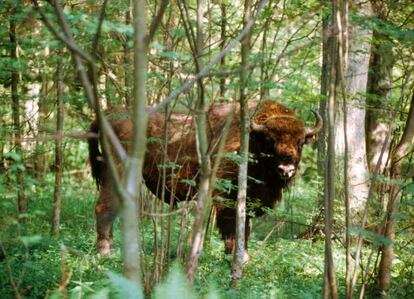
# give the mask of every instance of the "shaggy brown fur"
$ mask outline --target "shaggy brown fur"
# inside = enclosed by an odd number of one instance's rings
[[[282,190],[292,178],[300,160],[302,144],[314,142],[316,131],[309,134],[302,121],[295,118],[293,111],[276,102],[268,100],[259,106],[254,102],[249,102],[249,109],[254,116],[253,120],[262,130],[252,130],[250,134],[250,151],[256,160],[248,165],[248,175],[256,179],[248,181],[248,209],[256,215],[263,215],[263,207],[272,208],[282,197]],[[154,113],[149,117],[147,134],[148,140],[143,173],[145,183],[152,193],[159,197],[161,194],[160,185],[163,167],[167,167],[166,187],[164,201],[171,204],[193,198],[198,188],[191,187],[187,180],[198,181],[198,163],[193,119],[188,115],[173,113],[166,123],[164,114]],[[92,172],[100,189],[100,195],[95,208],[97,223],[99,253],[109,253],[112,245],[112,226],[119,204],[113,190],[113,185],[109,172],[99,151],[97,139],[91,138],[89,142],[89,149]],[[207,114],[210,148],[214,157],[225,123],[226,116],[230,113],[234,114],[224,149],[226,154],[235,154],[239,152],[240,144],[240,130],[239,107],[231,104],[217,104],[209,107]],[[215,200],[217,215],[217,225],[225,243],[225,249],[228,254],[234,249],[235,229],[235,211],[233,202],[237,199],[237,188],[229,188],[229,190],[214,190],[214,196],[228,199],[231,201]],[[111,118],[111,123],[116,134],[127,149],[131,134],[132,122],[118,111]],[[227,158],[222,161],[217,174],[218,180],[226,180],[237,187],[238,166],[234,159]],[[250,230],[248,215],[246,223],[246,249]],[[163,142],[165,129],[167,129],[168,143],[166,149]],[[91,132],[98,133],[98,127],[95,121],[91,126]],[[167,161],[163,162],[165,150],[167,154]]]

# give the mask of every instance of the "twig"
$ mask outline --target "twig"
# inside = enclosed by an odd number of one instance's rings
[[[241,33],[233,40],[220,52],[215,56],[212,59],[196,76],[190,79],[180,88],[176,90],[169,96],[157,105],[150,109],[149,114],[155,113],[161,109],[182,93],[188,90],[199,80],[204,77],[209,73],[211,68],[216,64],[231,50],[249,33],[256,20],[258,16],[262,11],[264,7],[268,0],[261,0],[255,15],[256,16],[252,17],[243,29]]]
[[[56,38],[64,43],[67,47],[78,55],[85,60],[89,62],[93,62],[93,60],[91,56],[84,51],[75,43],[69,38],[57,31],[57,30],[53,24],[49,21],[42,7],[40,7],[38,2],[37,0],[33,0],[34,5],[37,10],[40,14],[41,18],[43,22],[50,31],[54,34]]]
[[[99,40],[101,33],[102,25],[105,18],[106,12],[106,8],[108,0],[104,0],[104,4],[103,2],[101,11],[97,28],[95,35],[94,42],[93,40],[92,52],[95,56],[97,52],[98,54],[97,47],[98,49]]]
[[[161,23],[162,16],[163,16],[168,5],[169,1],[170,0],[162,0],[160,7],[158,10],[157,14],[153,19],[150,25],[150,27],[149,32],[145,38],[147,44],[151,42],[154,36],[157,29]]]
[[[144,215],[154,217],[166,217],[181,213],[182,212],[190,207],[190,208],[195,206],[196,205],[196,201],[192,200],[187,202],[186,203],[182,208],[174,210],[175,211],[164,213],[153,213],[144,211],[140,212]]]

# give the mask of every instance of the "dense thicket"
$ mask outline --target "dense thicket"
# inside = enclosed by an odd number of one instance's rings
[[[237,1],[129,1],[5,1],[0,7],[0,298],[63,296],[136,298],[143,293],[159,298],[208,296],[252,298],[343,298],[389,296],[394,299],[414,297],[414,173],[413,169],[414,107],[414,4],[410,1],[309,0]],[[214,199],[212,190],[239,190],[240,220],[244,215],[245,186],[256,179],[247,176],[248,151],[224,156],[240,164],[239,185],[215,178],[214,157],[209,150],[207,108],[212,103],[246,103],[247,99],[259,102],[266,99],[278,101],[292,109],[308,124],[313,124],[312,110],[320,110],[325,122],[317,146],[304,148],[300,169],[292,184],[284,193],[284,201],[253,223],[249,264],[242,265],[242,237],[234,258],[223,254],[223,246],[214,223]],[[164,113],[167,127],[171,112],[180,112],[194,118],[200,178],[184,183],[200,188],[192,203],[170,206],[157,199],[141,184],[146,125],[146,106]],[[121,200],[121,220],[114,228],[115,251],[111,256],[97,257],[94,210],[97,192],[89,170],[87,137],[90,124],[96,118],[104,133],[99,137],[107,157],[125,161],[123,176],[113,171],[115,190]],[[129,151],[125,153],[117,140],[110,135],[104,111],[112,110],[122,106],[133,121],[134,134]],[[167,183],[180,167],[165,155],[160,166],[159,199],[172,192]],[[241,114],[244,121],[244,139],[248,145],[249,115]],[[169,135],[158,141],[167,149]],[[243,224],[237,234],[243,236]]]

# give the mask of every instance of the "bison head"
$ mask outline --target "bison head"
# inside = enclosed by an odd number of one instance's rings
[[[262,154],[269,155],[274,163],[273,167],[281,179],[287,180],[291,178],[295,175],[300,159],[303,145],[312,143],[317,140],[317,134],[322,127],[322,118],[317,112],[312,111],[317,119],[313,128],[305,127],[303,121],[298,119],[292,115],[279,115],[268,117],[261,125],[253,121],[252,120],[251,127],[252,132],[263,135],[265,139],[265,147],[263,150]]]

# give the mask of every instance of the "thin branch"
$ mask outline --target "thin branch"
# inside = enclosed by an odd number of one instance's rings
[[[162,0],[161,4],[155,17],[153,18],[151,23],[150,26],[149,32],[145,38],[145,40],[147,44],[151,42],[154,36],[156,31],[161,23],[161,20],[169,3],[169,0]]]
[[[91,56],[84,51],[75,43],[69,38],[57,31],[57,30],[54,25],[50,22],[45,13],[42,7],[40,7],[38,2],[37,0],[33,0],[34,5],[37,10],[40,14],[42,20],[46,27],[54,34],[57,39],[61,41],[71,50],[88,62],[92,62],[93,60]]]
[[[259,16],[267,2],[267,0],[261,0],[255,15],[249,21],[238,36],[227,45],[223,50],[213,57],[211,61],[194,77],[190,79],[180,88],[174,91],[173,93],[158,104],[150,109],[149,114],[155,113],[161,109],[167,104],[177,97],[182,93],[188,90],[200,79],[208,75],[211,69],[215,64],[219,63],[222,58],[230,51],[249,33],[257,18]]]
[[[104,0],[104,4],[103,2],[101,11],[97,28],[94,39],[92,49],[92,54],[96,56],[97,52],[98,54],[97,50],[101,33],[102,25],[106,15],[106,8],[108,0]]]
[[[109,139],[112,145],[122,162],[125,162],[127,156],[125,151],[108,121],[100,110],[97,95],[87,75],[83,64],[80,58],[80,54],[76,51],[72,52],[75,64],[79,74],[80,80],[84,89],[87,98],[90,104],[95,110],[98,121],[100,126],[103,130],[102,141],[104,153],[106,154],[108,166],[113,176],[115,188],[116,191],[121,198],[128,198],[129,195],[123,189],[120,179],[114,160],[110,154],[108,139]],[[64,14],[59,0],[54,1],[55,10],[57,15],[58,21],[62,27],[68,41],[72,44],[76,44],[75,40],[74,40]],[[93,61],[89,60],[89,66],[93,68]],[[47,18],[42,20],[44,21],[48,19]]]
[[[167,217],[178,214],[182,213],[185,210],[189,210],[189,208],[194,208],[192,207],[196,206],[197,202],[193,200],[189,200],[191,201],[186,201],[183,207],[180,208],[170,212],[164,213],[155,213],[143,211],[141,211],[141,214],[146,216],[157,217]]]

